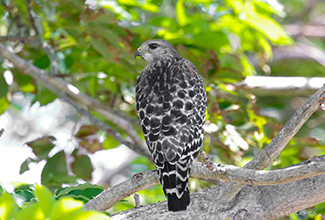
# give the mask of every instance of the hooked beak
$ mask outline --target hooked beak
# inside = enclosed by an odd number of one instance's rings
[[[139,47],[134,53],[134,57],[137,58],[137,57],[142,55],[141,52],[141,47]]]

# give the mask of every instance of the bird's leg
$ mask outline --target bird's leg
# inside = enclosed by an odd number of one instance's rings
[[[205,152],[201,150],[200,153],[200,155],[203,160],[203,161],[207,168],[213,172],[216,172],[221,174],[225,174],[226,172],[225,166],[222,164],[218,163],[214,163],[209,156],[207,156]]]

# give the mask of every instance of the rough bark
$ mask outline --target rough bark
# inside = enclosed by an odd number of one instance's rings
[[[191,195],[191,203],[187,211],[177,212],[168,212],[166,202],[162,202],[138,208],[134,208],[124,212],[112,216],[112,220],[125,219],[228,219],[248,219],[252,220],[257,219],[275,219],[316,205],[325,201],[325,175],[321,175],[316,177],[308,178],[284,184],[269,186],[258,186],[246,185],[230,202],[220,202],[220,200],[216,200],[219,194],[220,187],[208,189],[202,191]]]
[[[244,185],[248,183],[252,185],[278,185],[309,177],[313,177],[318,175],[325,174],[325,161],[324,163],[325,156],[320,156],[293,166],[277,170],[265,171],[254,170],[243,168],[241,168],[231,165],[210,164],[210,170],[202,163],[194,163],[191,172],[191,178],[218,179],[216,180],[229,181],[244,184]],[[159,179],[155,170],[150,170],[135,174],[133,177],[114,186],[106,190],[84,205],[84,209],[91,210],[104,211],[110,208],[122,199],[131,195],[141,190],[151,187],[151,186],[159,183]],[[222,188],[218,188],[220,194]],[[214,199],[217,200],[218,196]]]

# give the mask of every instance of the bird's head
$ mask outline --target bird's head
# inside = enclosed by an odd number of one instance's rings
[[[141,44],[141,46],[135,51],[134,56],[135,57],[142,56],[149,66],[157,62],[162,61],[168,61],[174,59],[179,59],[181,58],[177,51],[174,49],[170,43],[164,40],[158,39],[152,39],[154,40],[149,40]]]

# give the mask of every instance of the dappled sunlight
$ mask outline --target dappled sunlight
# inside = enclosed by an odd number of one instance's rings
[[[8,85],[12,85],[14,81],[13,75],[11,71],[10,70],[6,70],[3,74],[4,77],[6,82]]]
[[[67,86],[69,90],[75,94],[79,94],[80,93],[79,89],[74,86],[70,84],[67,85]]]

